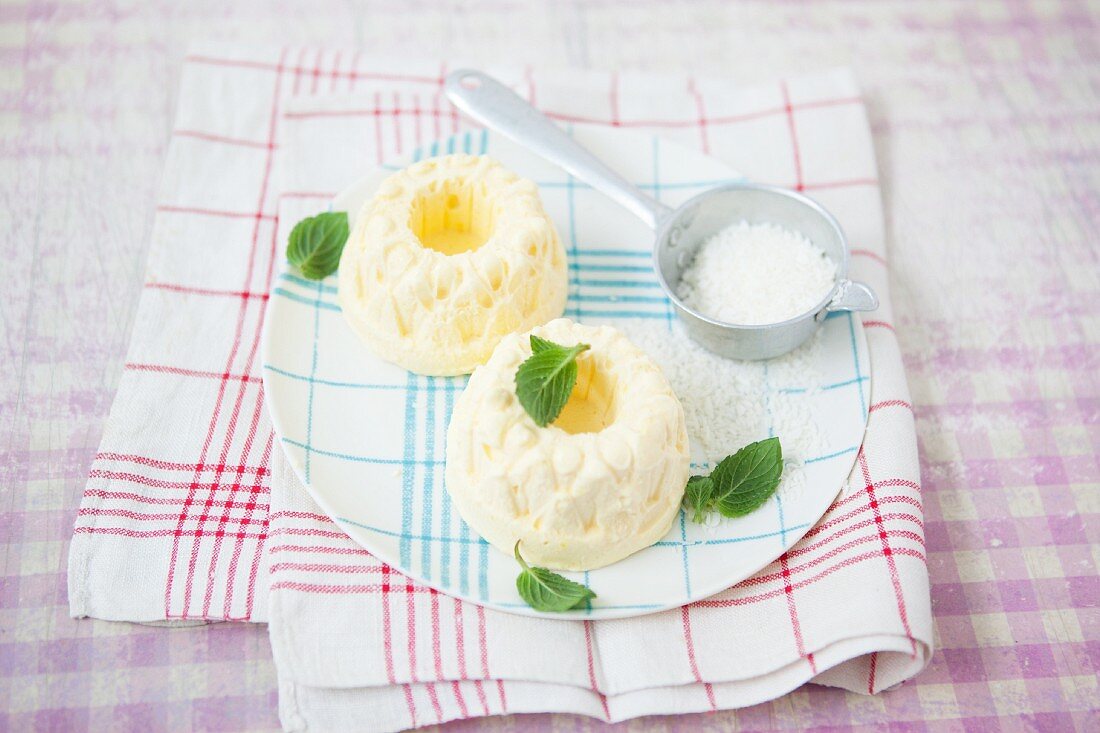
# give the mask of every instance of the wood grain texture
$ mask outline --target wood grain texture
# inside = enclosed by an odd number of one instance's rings
[[[167,630],[68,619],[65,586],[66,539],[119,375],[142,281],[156,191],[173,114],[181,59],[191,41],[358,46],[377,54],[422,54],[470,63],[693,72],[745,82],[846,63],[855,67],[867,94],[886,207],[894,322],[906,361],[921,444],[930,564],[941,654],[917,681],[873,699],[813,686],[745,711],[626,722],[621,730],[795,729],[911,721],[947,731],[962,717],[988,717],[992,728],[1097,728],[1097,557],[1100,474],[1100,307],[1100,6],[1095,2],[824,2],[818,3],[508,2],[302,2],[5,2],[0,8],[0,217],[3,224],[0,322],[0,728],[270,729],[277,727],[275,682],[265,630],[247,625]],[[527,716],[450,724],[448,730],[598,730],[602,724],[569,716]],[[982,578],[1020,576],[1020,598],[984,599]]]

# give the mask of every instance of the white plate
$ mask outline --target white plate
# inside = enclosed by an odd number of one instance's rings
[[[824,513],[846,481],[864,434],[869,391],[869,357],[860,321],[847,315],[825,321],[809,370],[774,369],[761,394],[738,395],[745,400],[785,399],[818,425],[818,452],[801,457],[805,483],[796,490],[783,492],[751,515],[704,528],[680,517],[663,540],[612,566],[587,573],[565,574],[589,585],[598,595],[590,607],[565,614],[539,614],[523,604],[514,587],[518,568],[513,558],[492,548],[468,528],[451,506],[443,485],[446,428],[451,408],[466,379],[415,376],[376,357],[354,336],[338,309],[334,275],[318,285],[285,270],[267,308],[264,349],[266,401],[287,458],[316,501],[358,544],[403,573],[448,594],[503,611],[557,618],[618,618],[654,612],[712,595],[756,573],[797,541]],[[511,169],[538,182],[546,209],[555,221],[569,254],[571,286],[566,315],[587,323],[673,324],[672,312],[650,268],[651,231],[611,201],[499,135],[476,132],[438,142],[422,152],[424,156],[454,151],[487,152]],[[677,145],[632,131],[577,126],[573,134],[587,147],[629,179],[648,188],[665,203],[675,205],[707,187],[741,178],[724,164]],[[335,199],[334,208],[355,214],[389,170],[384,169],[367,176]]]

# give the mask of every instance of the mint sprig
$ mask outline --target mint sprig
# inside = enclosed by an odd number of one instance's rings
[[[691,476],[685,489],[684,504],[693,510],[693,522],[701,523],[709,511],[716,510],[723,516],[731,518],[744,516],[759,508],[774,494],[779,484],[783,469],[781,444],[776,436],[747,445],[718,463],[709,476]]]
[[[585,343],[568,348],[531,334],[530,339],[532,355],[519,366],[515,378],[517,399],[538,426],[544,427],[558,417],[568,400],[577,379],[577,356],[591,347]]]
[[[514,551],[515,558],[523,569],[516,580],[517,591],[523,600],[535,610],[545,612],[562,612],[573,609],[590,599],[595,598],[596,594],[587,587],[567,579],[547,569],[539,567],[530,567],[521,556],[519,549],[520,542],[517,541]]]
[[[300,270],[303,276],[312,280],[320,280],[335,272],[338,267],[342,251],[349,235],[349,226],[346,212],[328,212],[304,219],[296,224],[289,235],[286,256],[289,262]]]

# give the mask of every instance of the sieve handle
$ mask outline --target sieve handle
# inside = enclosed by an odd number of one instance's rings
[[[490,76],[476,70],[455,70],[447,76],[444,86],[446,95],[453,105],[477,122],[506,136],[600,191],[636,215],[653,228],[670,213],[670,209],[646,194],[603,163],[544,115],[506,86]]]
[[[877,296],[869,286],[861,282],[848,280],[843,280],[839,284],[836,294],[826,307],[826,312],[845,311],[872,311],[878,308],[879,302]]]

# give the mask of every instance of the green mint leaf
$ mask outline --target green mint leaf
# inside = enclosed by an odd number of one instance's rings
[[[515,557],[523,569],[516,580],[516,587],[523,600],[535,610],[545,612],[561,612],[573,609],[590,599],[595,598],[596,594],[585,586],[569,580],[547,569],[538,567],[529,567],[520,554],[518,540],[514,550]]]
[[[712,501],[714,490],[714,483],[709,476],[694,475],[689,478],[685,491],[684,501],[685,507],[690,507],[693,511],[692,522],[703,523],[706,514],[712,507]]]
[[[530,343],[533,355],[553,348],[557,345],[552,342],[532,334],[530,337]]]
[[[335,272],[338,267],[342,251],[349,235],[349,226],[346,212],[328,212],[304,219],[296,224],[289,235],[286,256],[289,262],[300,270],[303,276],[312,280],[320,280]]]
[[[750,513],[761,506],[777,489],[783,469],[782,453],[779,438],[773,437],[746,446],[720,462],[711,473],[710,478],[714,485],[713,500],[718,511],[725,517],[739,517]]]
[[[532,335],[530,339],[532,355],[519,366],[515,378],[517,398],[526,411],[539,426],[544,427],[558,417],[568,400],[576,381],[577,373],[576,357],[582,352],[590,348],[588,344],[580,344],[570,347],[565,347]]]

